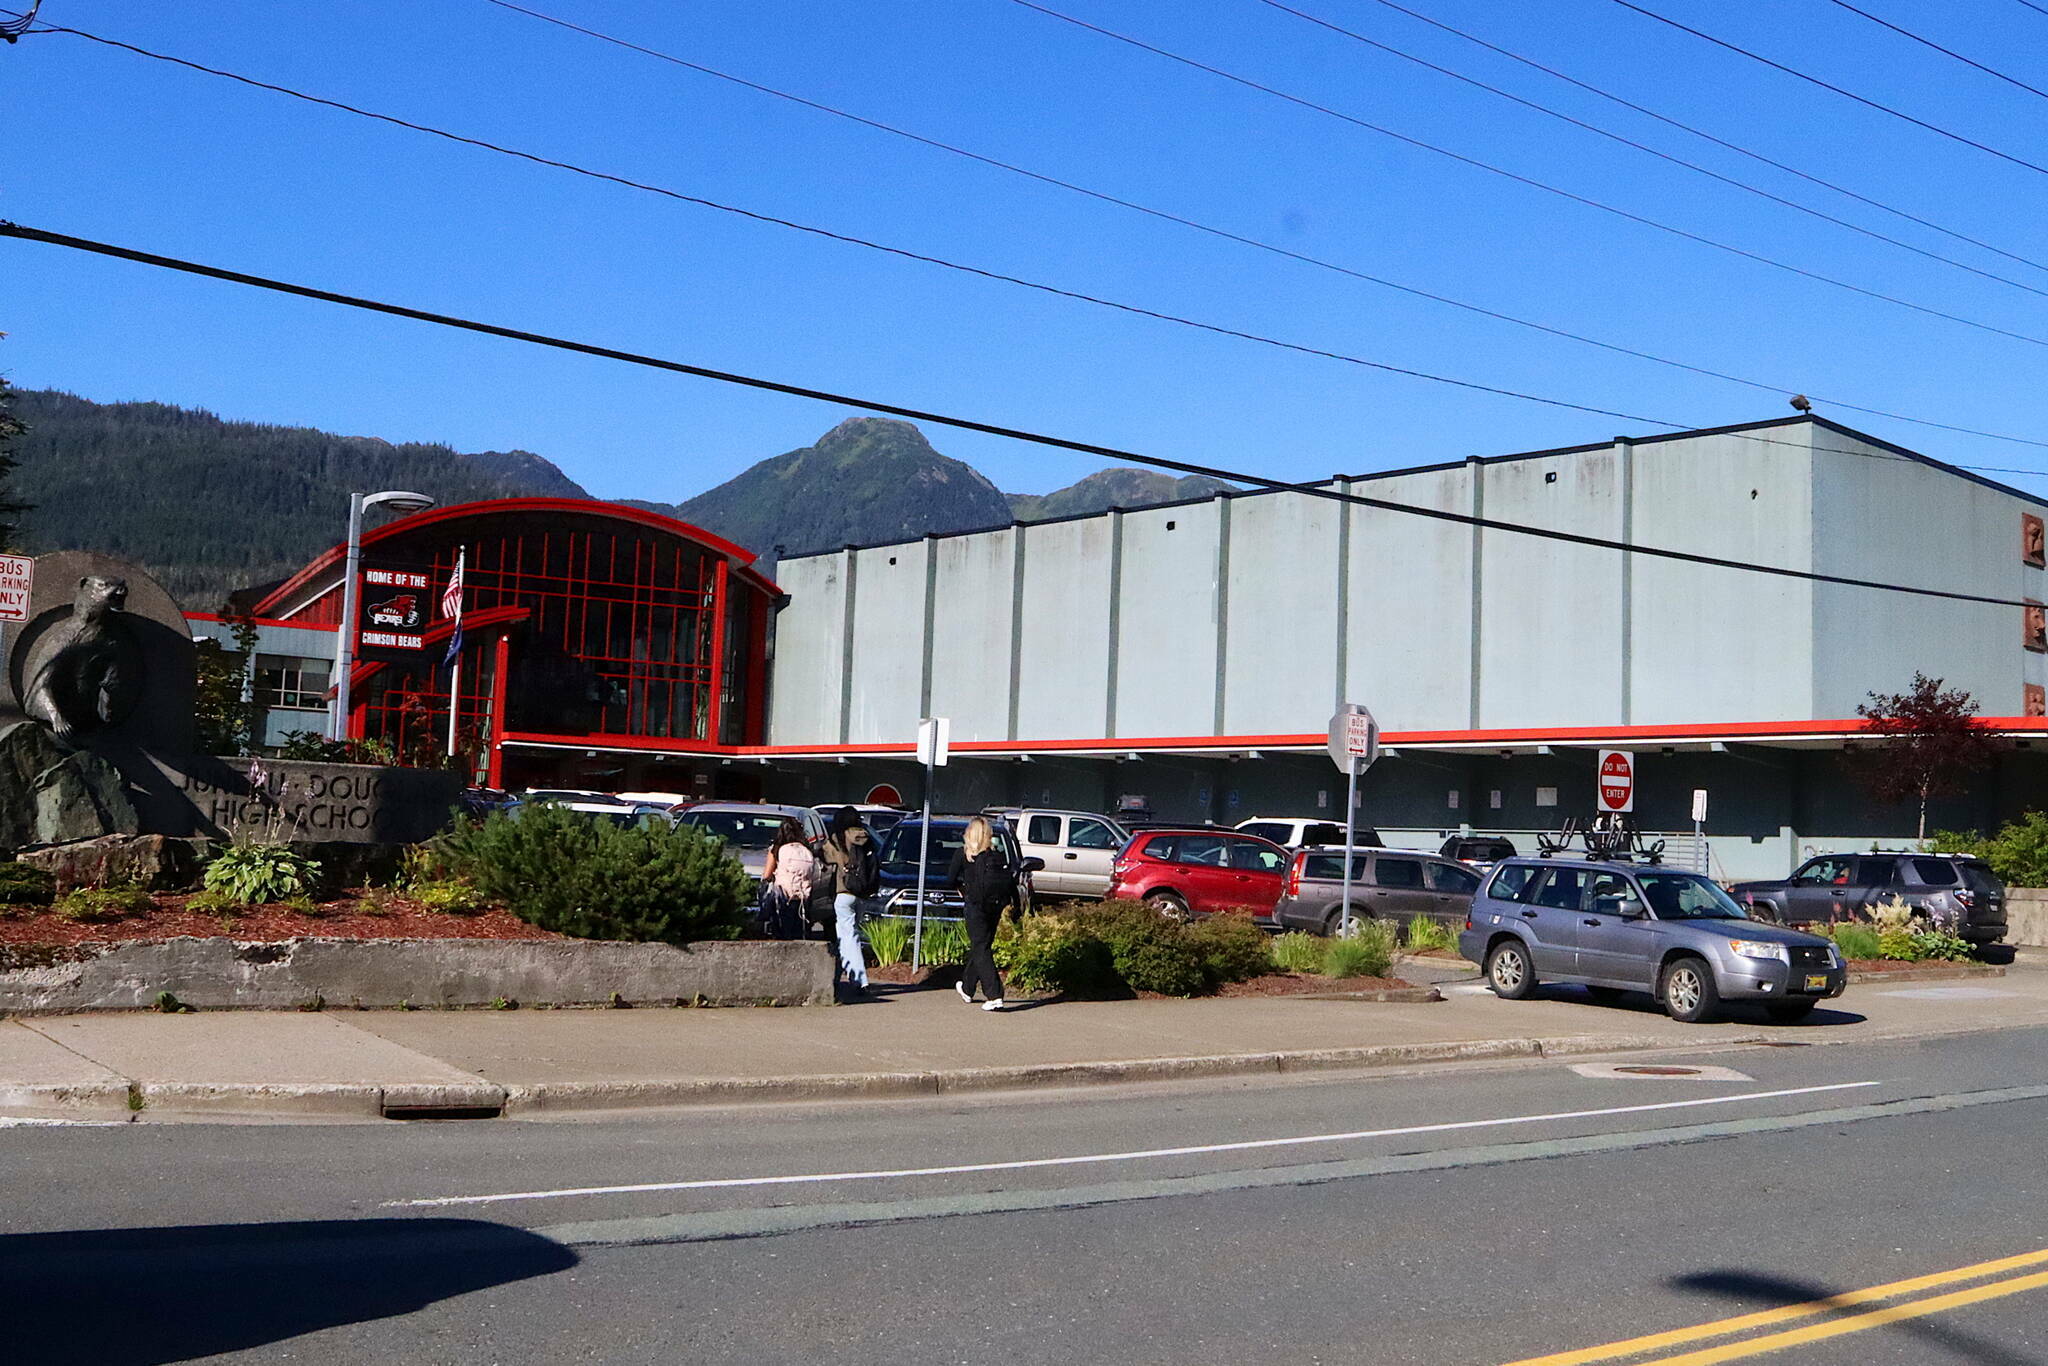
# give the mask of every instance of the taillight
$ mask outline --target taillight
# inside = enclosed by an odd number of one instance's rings
[[[1289,896],[1298,896],[1301,890],[1303,858],[1297,854],[1296,859],[1291,863],[1285,885],[1285,894]]]

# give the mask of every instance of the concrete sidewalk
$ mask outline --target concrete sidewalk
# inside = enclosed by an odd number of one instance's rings
[[[1620,1006],[1595,1006],[1568,988],[1525,1002],[1500,1002],[1475,982],[1447,982],[1442,1003],[1390,1004],[1297,998],[1051,1003],[994,1015],[964,1005],[951,990],[883,990],[874,1002],[839,1008],[540,1011],[119,1014],[26,1018],[0,1023],[0,1113],[100,1118],[235,1115],[370,1117],[437,1110],[539,1114],[759,1100],[910,1097],[1017,1088],[1604,1052],[1764,1041],[1842,1042],[2048,1025],[2048,973],[2023,961],[2004,977],[1859,985],[1799,1026],[1771,1026],[1749,1015],[1706,1027],[1676,1024],[1640,997]]]

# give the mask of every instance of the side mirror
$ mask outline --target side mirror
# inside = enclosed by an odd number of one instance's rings
[[[1027,875],[1041,871],[1046,865],[1042,858],[1035,856],[1030,856],[1021,860],[1019,866],[1020,873]]]
[[[1624,919],[1645,919],[1648,915],[1648,908],[1641,899],[1633,896],[1618,898],[1617,905],[1618,912]]]

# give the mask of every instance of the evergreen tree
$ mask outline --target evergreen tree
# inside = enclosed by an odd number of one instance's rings
[[[13,549],[18,528],[17,519],[31,505],[10,496],[9,490],[13,487],[12,476],[16,463],[13,453],[15,440],[27,432],[26,426],[14,415],[14,392],[4,375],[0,375],[0,550]]]

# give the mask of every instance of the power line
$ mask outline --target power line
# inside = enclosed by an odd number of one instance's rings
[[[2034,0],[2018,0],[2018,2],[2028,8],[2044,15],[2048,15],[2048,8],[2032,2]]]
[[[1627,554],[1803,581],[2002,607],[2029,607],[2025,599],[2009,599],[1766,565],[1414,505],[1084,442],[927,410],[716,369],[315,288],[0,220],[0,236],[39,242],[242,285],[689,376],[905,418],[1107,459],[1198,475],[1438,521]]]
[[[1052,9],[1031,0],[1011,0],[1016,4],[1054,19],[1324,115],[1505,178],[1666,233],[1793,274],[1917,312],[2036,345],[2048,346],[2047,340],[1945,312],[1800,267],[1665,223],[1412,137],[1308,99]]]
[[[1420,288],[1099,190],[736,75],[507,0],[485,0],[491,4],[582,35],[834,117],[1095,200],[1374,285],[1603,350],[1778,395],[1795,392],[1795,388],[1750,379],[1582,334]],[[1827,406],[1952,432],[2048,449],[2048,441],[1972,429],[1829,398],[1807,389],[1814,401]],[[2036,473],[2032,471],[1998,470],[2009,473]]]
[[[1627,0],[1612,0],[1622,7],[1756,62],[1923,129],[2026,169],[2048,176],[2048,168],[1904,112],[1689,26]]]
[[[1843,0],[1830,0],[1841,8],[1908,39],[2038,97],[2048,99],[2048,93],[2036,87],[1939,44],[1919,34],[1884,19]]]
[[[1642,115],[1770,167],[1955,240],[2035,269],[2048,271],[2048,264],[2004,249],[1846,187],[1723,138],[1590,83],[1393,0],[1373,0],[1383,6]]]
[[[1278,0],[1258,0],[1262,4],[1327,31],[1440,74],[1513,103],[1741,191],[1914,254],[2041,297],[2048,297],[2048,291],[1898,239],[1659,149],[1421,57]]]

